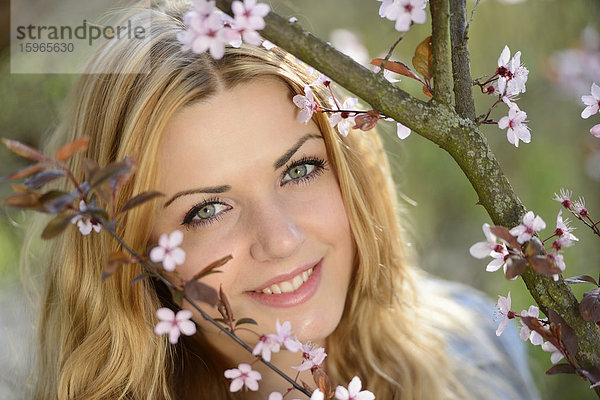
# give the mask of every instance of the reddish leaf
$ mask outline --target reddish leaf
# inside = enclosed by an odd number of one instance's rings
[[[214,269],[219,267],[225,264],[233,258],[230,254],[212,263],[206,267],[204,268],[197,274],[191,279],[193,280],[197,280],[205,276],[214,270]]]
[[[24,181],[24,184],[30,189],[37,189],[50,182],[58,178],[65,176],[65,172],[60,170],[44,170],[29,178]]]
[[[433,97],[433,95],[430,89],[427,85],[423,85],[422,90],[425,95],[429,97]]]
[[[20,192],[9,196],[2,201],[3,205],[11,207],[27,209],[37,209],[41,207],[41,204],[38,199],[42,196],[38,193],[32,192]]]
[[[73,214],[67,213],[57,215],[57,216],[50,221],[46,226],[41,235],[42,239],[49,239],[54,237],[63,232],[70,224]]]
[[[528,257],[532,257],[537,255],[541,255],[545,254],[545,251],[544,246],[541,242],[537,237],[533,237],[527,242],[526,249],[526,254]]]
[[[584,293],[583,298],[579,306],[579,311],[582,316],[586,321],[599,322],[600,320],[600,287]]]
[[[505,277],[510,280],[515,278],[515,277],[519,276],[524,272],[527,265],[527,261],[523,258],[519,256],[513,255],[507,259],[506,266]]]
[[[37,164],[30,165],[4,177],[0,178],[0,181],[11,180],[17,180],[23,178],[41,171],[46,168],[46,165],[42,163],[35,163]]]
[[[320,391],[324,394],[326,399],[330,399],[334,394],[333,390],[333,386],[330,379],[326,373],[321,368],[317,368],[312,371],[313,378],[315,383]]]
[[[94,160],[86,158],[83,162],[84,173],[85,175],[85,181],[90,182],[93,176],[100,168],[97,162]]]
[[[94,188],[100,185],[110,179],[122,174],[129,172],[130,168],[125,162],[114,162],[109,164],[105,167],[99,170],[94,173],[89,182],[90,188]]]
[[[160,196],[164,196],[164,194],[160,192],[156,191],[146,191],[131,198],[126,202],[120,211],[122,213],[127,211],[148,201]]]
[[[131,262],[131,258],[126,254],[122,252],[118,251],[119,252],[114,252],[109,255],[106,266],[103,272],[102,277],[102,281],[104,281],[111,276],[123,265]]]
[[[576,369],[571,365],[566,363],[560,363],[562,364],[557,364],[550,368],[545,372],[547,375],[564,374],[574,374],[576,373]]]
[[[385,69],[401,75],[409,77],[422,82],[420,78],[412,72],[412,71],[408,66],[401,62],[397,61],[392,61],[388,60],[385,65]],[[370,61],[371,64],[376,66],[381,67],[383,60],[382,58],[376,58]]]
[[[558,268],[552,260],[546,256],[537,255],[532,257],[528,258],[528,260],[535,271],[543,275],[550,276],[555,274],[559,274],[562,272],[560,268]]]
[[[30,191],[25,185],[17,184],[13,184],[11,183],[10,185],[12,190],[16,193],[29,193]]]
[[[42,196],[39,200],[43,207],[42,211],[52,214],[56,214],[64,210],[73,204],[74,200],[79,197],[77,193],[69,193],[62,191],[54,190],[50,190],[42,195]]]
[[[570,355],[575,356],[577,352],[578,347],[577,338],[575,331],[567,324],[561,316],[552,309],[548,309],[547,314],[550,322],[555,324],[560,327],[560,334],[561,340],[565,347],[567,351]]]
[[[129,168],[124,170],[120,173],[113,175],[109,180],[111,187],[113,191],[117,191],[121,187],[132,177],[135,172],[137,168],[137,163],[133,157],[125,157],[122,162]]]
[[[600,368],[593,366],[594,367],[581,368],[577,370],[579,372],[585,376],[592,384],[594,384],[600,381]]]
[[[55,156],[56,159],[62,162],[66,161],[72,156],[79,151],[87,149],[89,141],[89,137],[82,137],[84,138],[77,139],[61,147],[57,152]]]
[[[512,235],[508,229],[502,226],[490,226],[490,232],[508,244],[512,248],[516,250],[520,250],[520,246],[516,238]]]
[[[363,131],[367,131],[375,127],[381,116],[380,112],[376,110],[369,110],[367,113],[361,114],[355,117],[355,125],[351,128],[355,129],[359,129]]]
[[[430,35],[419,44],[415,50],[415,54],[412,59],[412,62],[415,69],[418,72],[427,80],[431,79],[433,75],[433,55]]]
[[[194,300],[204,302],[212,306],[216,306],[219,302],[219,295],[215,289],[201,282],[193,280],[187,282],[184,289],[185,295]]]
[[[1,139],[7,148],[16,154],[22,157],[38,161],[51,161],[48,157],[36,149],[33,148],[18,141],[4,138]]]
[[[227,297],[223,291],[221,286],[219,290],[219,297],[220,301],[218,305],[218,309],[221,314],[224,318],[224,319],[230,323],[234,321],[233,313],[229,302],[227,298]]]
[[[573,284],[578,283],[592,283],[597,286],[599,286],[597,281],[592,277],[588,275],[581,275],[573,277],[572,277],[565,279],[565,283]]]

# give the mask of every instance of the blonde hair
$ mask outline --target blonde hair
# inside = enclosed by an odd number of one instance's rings
[[[107,233],[84,238],[76,229],[70,229],[52,242],[39,321],[39,367],[34,399],[174,399],[193,394],[195,398],[239,398],[227,391],[224,358],[200,337],[196,340],[184,339],[172,347],[165,337],[154,335],[155,311],[170,300],[162,287],[146,279],[131,286],[131,281],[142,271],[139,265],[127,266],[103,283],[101,277],[107,254],[119,247]],[[381,399],[450,399],[460,397],[445,352],[443,340],[431,313],[425,310],[415,282],[416,269],[409,266],[396,213],[395,190],[386,156],[376,132],[353,132],[345,138],[337,134],[323,114],[315,114],[314,119],[323,133],[331,164],[337,174],[357,249],[355,269],[341,322],[328,340],[327,371],[335,384],[347,384],[355,374]],[[293,57],[277,49],[268,51],[254,47],[228,48],[223,60],[213,60],[209,55],[182,51],[175,34],[183,29],[180,9],[145,11],[132,18],[151,18],[151,40],[126,43],[117,41],[108,45],[92,59],[90,65],[100,63],[116,73],[149,67],[149,73],[85,74],[76,82],[67,114],[52,138],[50,149],[86,134],[91,138],[87,152],[71,159],[71,165],[77,177],[83,179],[83,157],[94,159],[101,165],[133,155],[137,159],[138,171],[118,195],[117,204],[121,205],[133,195],[152,188],[156,181],[161,134],[167,122],[181,108],[239,84],[263,77],[276,77],[289,85],[291,93],[301,93],[309,78]],[[119,234],[133,249],[143,249],[149,243],[154,204],[144,204],[119,219]],[[326,94],[317,90],[317,97],[323,105]]]

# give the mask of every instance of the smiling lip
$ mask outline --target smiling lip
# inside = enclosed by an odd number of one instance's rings
[[[315,264],[307,266],[301,267],[289,274],[280,275],[268,281],[257,289],[244,292],[249,296],[254,300],[262,304],[274,307],[292,307],[303,303],[309,300],[317,290],[321,279],[322,259]],[[296,290],[286,293],[274,294],[268,294],[261,291],[268,289],[270,286],[291,280],[296,276],[312,269],[312,272],[306,281],[304,281]]]

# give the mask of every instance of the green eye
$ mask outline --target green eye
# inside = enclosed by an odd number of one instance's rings
[[[284,183],[289,181],[296,180],[303,178],[309,175],[315,168],[315,166],[311,164],[303,164],[297,165],[289,169],[283,180]]]
[[[207,219],[215,215],[216,210],[215,208],[215,204],[209,204],[202,207],[197,211],[196,216],[201,219]]]

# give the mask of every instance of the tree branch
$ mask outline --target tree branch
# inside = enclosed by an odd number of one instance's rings
[[[271,41],[316,68],[387,116],[395,119],[446,150],[455,160],[471,183],[479,198],[479,202],[486,210],[495,224],[510,227],[518,225],[525,211],[524,206],[517,197],[485,139],[474,122],[459,115],[447,103],[431,102],[427,103],[415,98],[378,75],[373,73],[301,28],[298,23],[290,23],[272,11],[265,19],[268,26],[260,33]],[[557,283],[528,269],[522,276],[530,292],[542,310],[553,309],[575,330],[579,341],[579,349],[576,357],[583,366],[600,365],[600,334],[593,323],[584,321],[577,310],[578,304],[571,291],[561,278]],[[217,0],[217,6],[222,10],[229,13],[232,0]]]
[[[432,16],[432,44],[434,72],[434,100],[448,105],[452,104],[451,90],[452,90],[450,55],[450,40],[449,25],[450,13],[448,0],[430,0],[430,8]]]
[[[468,46],[468,42],[466,34],[466,0],[450,0],[450,33],[452,48],[452,65],[454,84],[455,108],[458,114],[462,117],[472,120],[476,120],[476,114],[472,90],[472,80],[470,68],[470,60]]]

